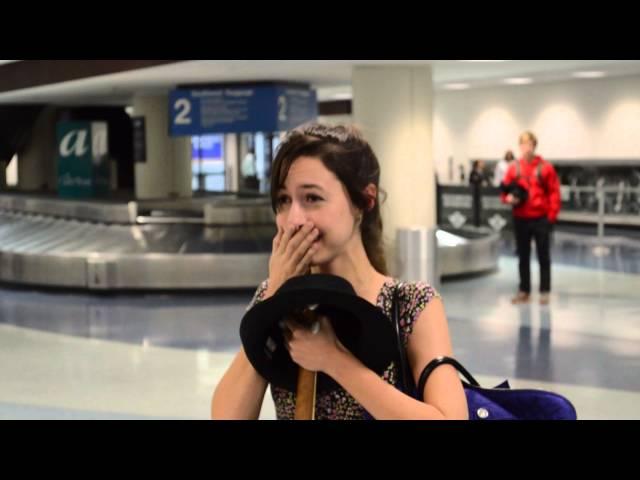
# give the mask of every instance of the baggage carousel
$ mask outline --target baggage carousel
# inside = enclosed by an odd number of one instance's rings
[[[255,288],[268,274],[268,264],[275,228],[269,199],[264,197],[248,198],[230,194],[182,200],[144,201],[76,201],[36,195],[2,194],[0,198],[0,281],[11,284],[101,291],[118,290],[185,290]],[[442,276],[496,269],[499,237],[488,233],[464,231],[438,230],[437,235],[440,272]]]

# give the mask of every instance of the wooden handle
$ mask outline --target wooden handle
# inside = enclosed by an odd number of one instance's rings
[[[315,420],[315,415],[316,381],[317,375],[316,373],[299,367],[296,401],[296,406],[294,418],[296,420]]]
[[[300,367],[298,377],[296,401],[296,408],[294,418],[296,420],[315,420],[315,415],[316,385],[317,377],[316,372],[309,371]],[[317,320],[313,311],[306,309],[302,312],[301,318],[299,318],[306,327],[310,327],[313,322]]]

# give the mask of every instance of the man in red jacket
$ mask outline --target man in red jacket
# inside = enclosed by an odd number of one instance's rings
[[[538,141],[533,133],[525,132],[520,137],[519,142],[521,158],[509,166],[503,181],[501,198],[503,202],[513,206],[514,227],[519,259],[520,284],[518,294],[511,300],[514,304],[528,302],[531,290],[530,279],[530,262],[531,238],[535,239],[538,259],[540,266],[540,304],[548,304],[551,287],[550,232],[557,219],[560,208],[560,191],[558,178],[553,166],[534,153]]]

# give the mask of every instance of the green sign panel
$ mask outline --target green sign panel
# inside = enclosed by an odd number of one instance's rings
[[[110,170],[108,150],[108,131],[106,122],[62,122],[57,124],[58,168],[58,193],[60,197],[75,198],[85,198],[103,196],[109,192]]]

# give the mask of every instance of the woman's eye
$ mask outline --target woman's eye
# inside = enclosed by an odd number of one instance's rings
[[[288,201],[288,197],[284,196],[279,196],[281,197],[277,197],[276,202],[276,210],[278,211],[282,209]]]
[[[307,195],[307,200],[312,202],[313,203],[317,202],[318,201],[322,200],[322,198],[316,195]]]

